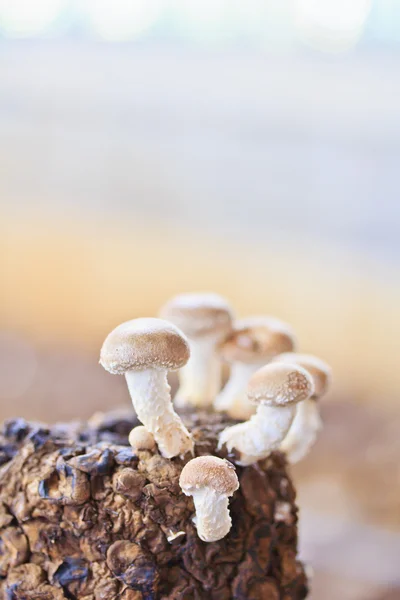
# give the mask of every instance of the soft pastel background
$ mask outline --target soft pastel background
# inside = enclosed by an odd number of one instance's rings
[[[302,512],[301,542],[303,556],[315,566],[314,600],[379,600],[400,598],[400,308],[399,177],[400,149],[400,4],[397,0],[62,0],[0,0],[0,419],[16,415],[46,420],[67,419],[129,403],[123,379],[105,374],[97,364],[99,347],[109,330],[124,319],[154,314],[167,298],[180,291],[216,290],[230,298],[238,314],[271,313],[291,322],[299,335],[300,349],[318,354],[332,364],[335,376],[332,391],[322,403],[326,432],[308,458],[294,470]]]

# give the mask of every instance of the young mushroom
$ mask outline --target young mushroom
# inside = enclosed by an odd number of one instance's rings
[[[106,339],[101,350],[100,363],[109,373],[125,375],[132,401],[138,417],[148,431],[153,435],[161,454],[167,459],[193,451],[193,440],[180,418],[173,409],[167,377],[168,371],[181,368],[188,360],[190,354],[189,345],[183,333],[171,323],[156,318],[139,318],[120,325],[111,332]]]
[[[219,449],[225,444],[229,453],[234,449],[240,454],[236,464],[247,466],[267,457],[273,450],[277,449],[289,430],[296,413],[296,403],[306,400],[313,394],[314,390],[312,378],[306,370],[299,366],[276,362],[265,366],[259,370],[251,377],[248,387],[248,399],[257,405],[257,412],[247,421],[227,428],[222,431],[219,438]]]
[[[189,461],[182,470],[179,481],[182,491],[188,496],[192,496],[196,513],[193,519],[200,539],[206,542],[214,542],[223,538],[229,533],[232,523],[228,507],[228,499],[239,487],[239,482],[234,467],[229,461],[213,456],[200,456]]]
[[[255,406],[248,401],[246,391],[249,380],[253,373],[272,360],[276,355],[293,350],[295,343],[294,334],[290,326],[276,318],[267,316],[250,317],[239,320],[235,323],[233,329],[220,346],[219,351],[222,358],[231,364],[230,379],[214,401],[214,406],[217,411],[226,411],[233,418],[243,420],[248,419],[255,411]]]
[[[137,426],[131,430],[130,434],[128,439],[129,443],[134,451],[149,450],[149,451],[154,450],[156,445],[155,443],[154,436],[143,426]]]
[[[325,394],[329,386],[331,378],[331,369],[327,363],[315,356],[306,354],[299,354],[288,352],[277,357],[276,360],[283,362],[299,365],[308,371],[313,380],[314,386],[314,393],[310,398],[298,404],[295,417],[287,435],[280,446],[280,450],[286,453],[290,463],[296,463],[305,457],[315,442],[318,434],[322,428],[322,424],[319,412],[318,399]]]
[[[188,362],[179,372],[180,386],[175,401],[175,405],[181,408],[185,406],[210,407],[221,387],[221,359],[217,351],[218,345],[231,329],[232,323],[232,311],[226,300],[217,294],[209,293],[191,293],[177,296],[169,301],[161,310],[161,316],[177,325],[187,336],[190,342],[191,356]]]

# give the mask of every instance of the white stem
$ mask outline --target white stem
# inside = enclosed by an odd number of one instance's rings
[[[186,365],[180,369],[179,374],[180,386],[175,399],[175,404],[178,408],[190,405],[198,407],[207,407],[211,406],[221,386],[221,361],[216,351],[217,338],[210,336],[190,341],[190,345],[191,355]]]
[[[293,422],[287,435],[281,444],[280,449],[285,452],[290,463],[296,463],[305,457],[315,442],[318,434],[322,427],[322,423],[320,418],[318,402],[311,398],[298,404],[296,414]]]
[[[162,455],[168,459],[178,455],[183,456],[188,452],[193,452],[193,441],[190,434],[173,408],[170,395],[170,387],[167,381],[167,374],[165,370],[148,369],[140,371],[129,371],[125,373],[126,380],[133,404],[139,419],[150,433],[152,433]]]
[[[252,464],[267,457],[273,450],[277,449],[289,430],[296,413],[296,405],[280,406],[270,406],[262,404],[258,406],[256,414],[251,417],[248,421],[227,428],[221,432],[219,439],[219,449],[225,444],[229,452],[235,448],[240,454],[240,458],[236,463],[244,466]]]
[[[220,412],[226,411],[232,418],[244,420],[250,418],[255,413],[256,409],[255,405],[250,402],[247,397],[247,389],[249,380],[254,372],[264,365],[254,364],[249,364],[236,362],[232,364],[231,368],[230,377],[228,381],[222,390],[218,395],[214,403],[215,409]]]
[[[227,497],[218,493],[210,488],[206,488],[201,490],[197,490],[192,493],[196,514],[193,521],[196,526],[199,537],[206,542],[212,542],[220,540],[227,535],[231,528],[232,523],[228,507],[229,502]]]

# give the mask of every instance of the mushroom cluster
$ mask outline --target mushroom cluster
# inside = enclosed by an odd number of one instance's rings
[[[255,411],[255,407],[247,398],[247,389],[250,378],[255,372],[281,353],[293,351],[295,344],[294,334],[287,324],[273,317],[263,316],[265,317],[251,317],[239,320],[234,325],[230,333],[220,346],[220,353],[223,359],[231,365],[230,377],[226,385],[216,398],[214,404],[216,411],[227,411],[233,418],[242,419],[248,419]]]
[[[180,460],[182,464],[180,486],[183,493],[192,496],[195,509],[194,523],[201,541],[210,542],[220,540],[228,534],[232,525],[228,507],[229,498],[240,487],[233,463],[243,468],[266,458],[275,450],[286,452],[289,462],[296,462],[305,456],[315,441],[321,426],[317,401],[327,390],[330,380],[330,369],[326,363],[314,356],[295,353],[295,336],[289,325],[271,316],[250,317],[235,321],[230,304],[216,293],[181,294],[170,300],[160,311],[161,318],[138,318],[119,325],[107,337],[101,350],[100,363],[109,373],[125,375],[131,399],[141,425],[131,431],[129,441],[134,451],[159,452],[164,458]],[[224,413],[233,423],[222,430],[219,436],[218,456],[197,456],[194,440],[177,411],[205,410]],[[179,388],[173,402],[167,374],[179,369]],[[230,376],[225,386],[221,386],[223,361],[230,365]]]

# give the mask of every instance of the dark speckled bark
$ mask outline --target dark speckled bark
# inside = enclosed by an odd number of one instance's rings
[[[259,600],[300,600],[308,595],[303,565],[296,559],[297,539],[295,492],[282,455],[276,452],[269,460],[252,467],[237,469],[241,487],[230,503],[233,526],[228,536],[217,543],[201,543],[192,524],[193,508],[192,500],[181,493],[177,482],[184,462],[179,459],[168,460],[149,452],[140,452],[135,457],[127,444],[127,434],[135,424],[130,416],[111,414],[97,417],[88,424],[73,423],[49,428],[18,419],[5,424],[0,439],[0,597],[5,600]],[[196,438],[196,455],[214,454],[218,432],[227,424],[222,416],[202,413],[183,417]]]

